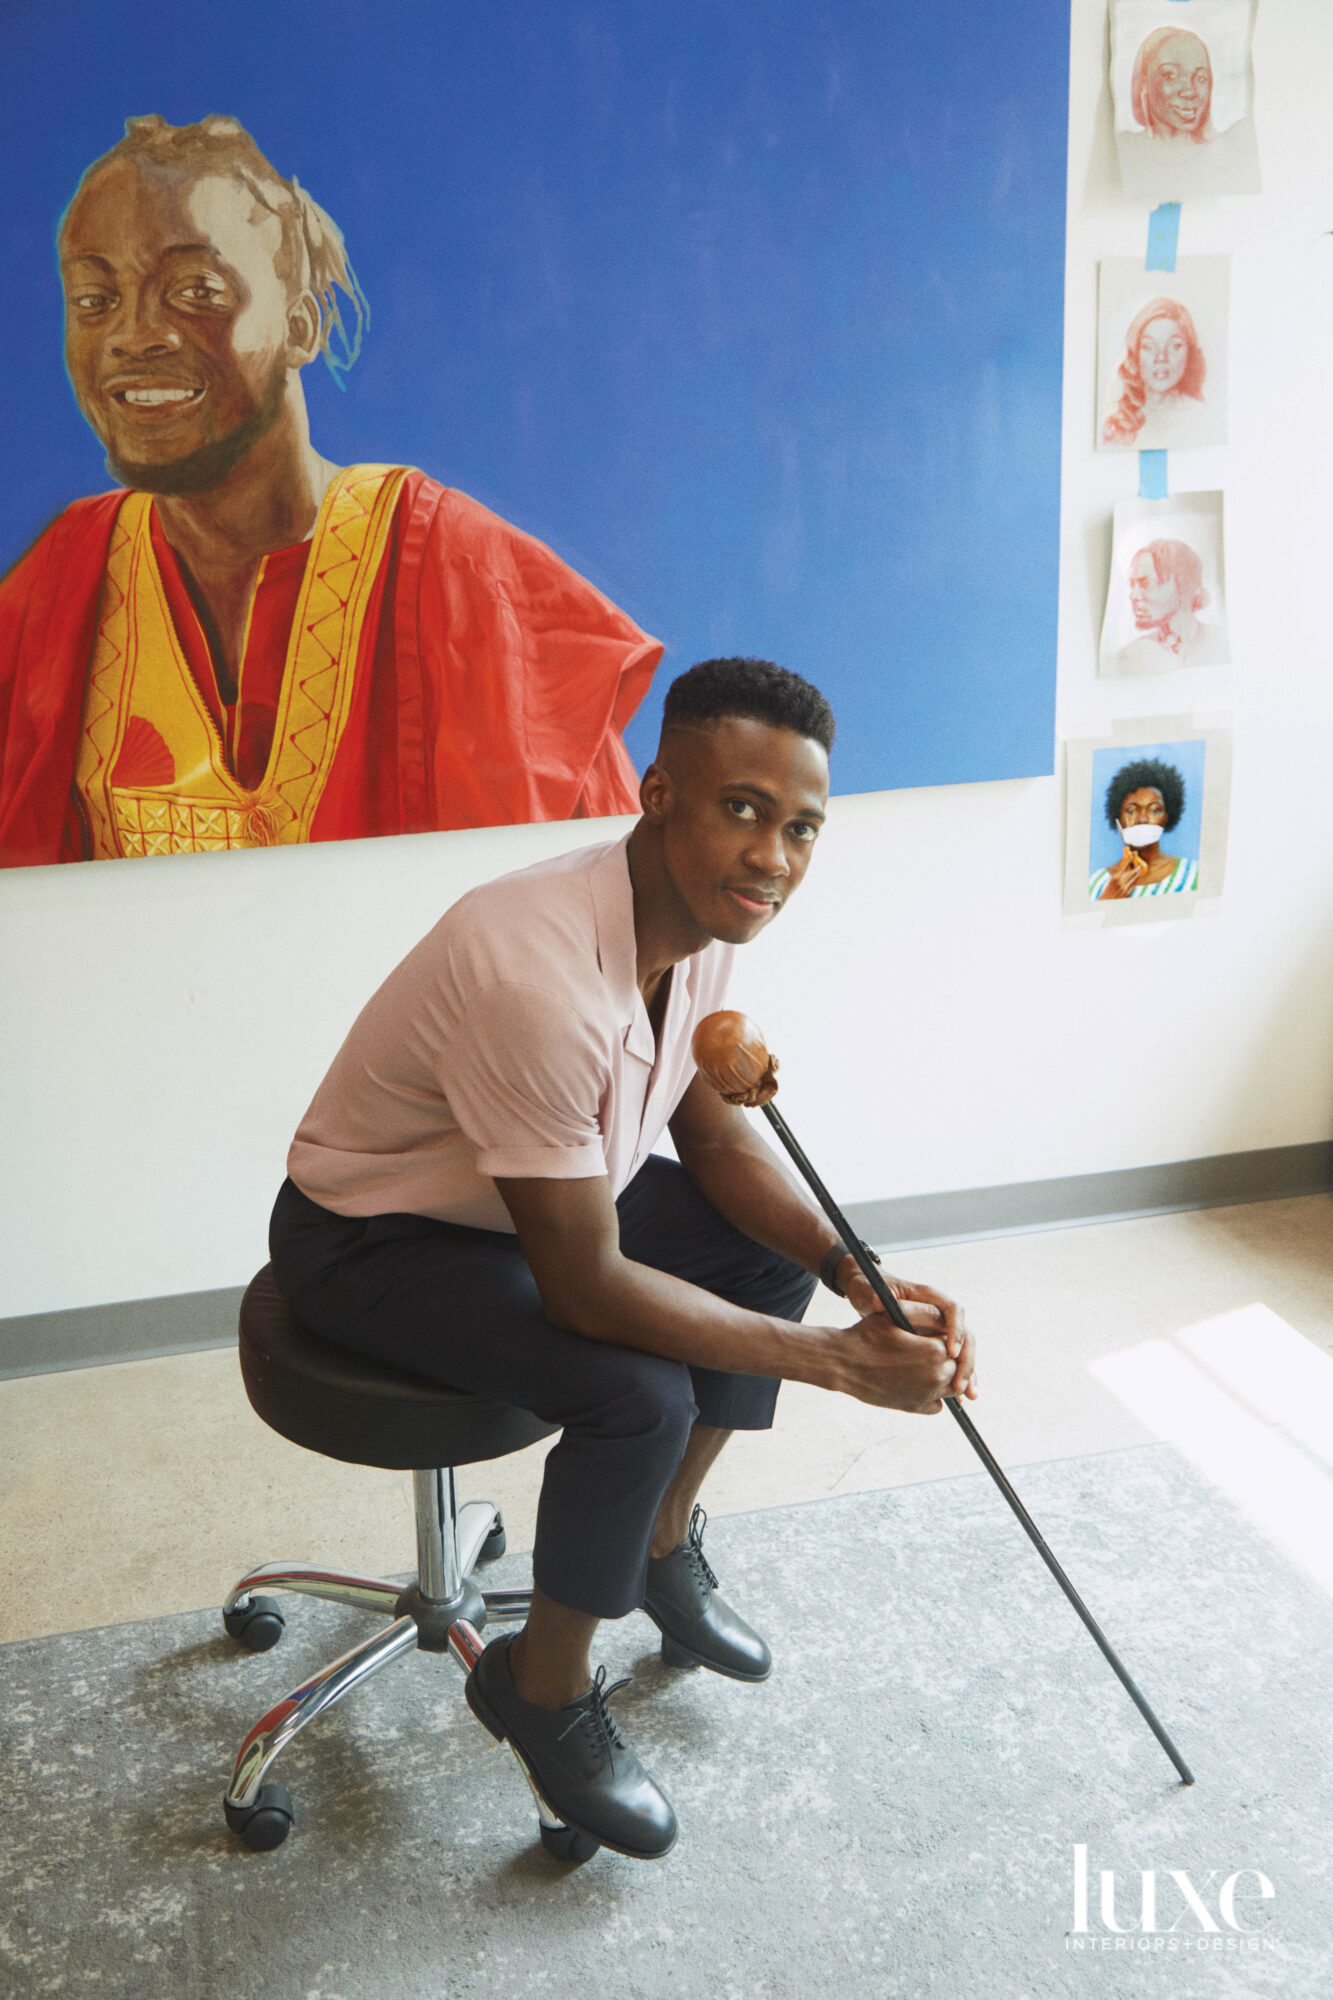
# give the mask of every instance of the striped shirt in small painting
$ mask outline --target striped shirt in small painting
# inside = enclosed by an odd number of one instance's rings
[[[1140,884],[1129,892],[1130,899],[1184,892],[1197,889],[1197,860],[1182,855],[1176,862],[1170,875],[1158,882]],[[1089,885],[1090,900],[1100,900],[1111,874],[1109,867],[1093,872]]]

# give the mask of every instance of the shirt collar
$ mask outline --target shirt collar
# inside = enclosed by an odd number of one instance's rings
[[[614,998],[627,1052],[651,1065],[656,1060],[656,1042],[637,983],[637,946],[633,916],[633,894],[627,855],[628,834],[604,850],[590,870],[589,885],[595,919],[599,965]]]

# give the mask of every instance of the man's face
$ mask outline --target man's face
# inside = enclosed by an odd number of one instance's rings
[[[1159,579],[1151,556],[1144,550],[1134,558],[1129,570],[1129,588],[1132,611],[1136,626],[1141,630],[1148,630],[1166,623],[1180,607],[1178,588],[1174,580],[1168,577],[1165,581]]]
[[[1151,394],[1163,395],[1175,390],[1183,378],[1189,359],[1189,342],[1177,321],[1164,315],[1148,322],[1140,337],[1138,356],[1140,375],[1145,386]]]
[[[1206,46],[1194,33],[1180,31],[1164,42],[1150,65],[1147,80],[1148,101],[1155,122],[1182,133],[1193,134],[1207,115],[1211,88],[1211,66]]]
[[[288,297],[275,269],[281,226],[234,177],[212,174],[195,178],[122,159],[96,175],[75,198],[61,232],[60,259],[66,302],[66,366],[81,410],[107,451],[109,468],[125,483],[159,493],[190,492],[218,483],[274,421],[282,405],[289,356]]]
[[[662,813],[665,863],[675,889],[697,924],[712,937],[735,944],[748,942],[770,923],[803,878],[824,819],[828,793],[828,760],[820,744],[795,732],[748,718],[728,717],[704,728],[672,732],[657,769],[669,772]]]

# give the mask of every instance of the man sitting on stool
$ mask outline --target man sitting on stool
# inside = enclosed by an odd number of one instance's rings
[[[489,1644],[466,1685],[472,1709],[496,1737],[511,1739],[552,1808],[569,1824],[627,1855],[660,1856],[676,1838],[674,1810],[621,1737],[605,1705],[604,1668],[593,1683],[589,1652],[598,1621],[643,1607],[664,1633],[664,1656],[753,1682],[769,1675],[769,1646],[721,1598],[701,1549],[694,1502],[731,1430],[770,1428],[780,1379],[803,1380],[890,1408],[937,1413],[946,1395],[975,1394],[973,1348],[960,1309],[933,1288],[892,1281],[922,1334],[896,1330],[834,1232],[745,1119],[695,1071],[690,1044],[697,1022],[722,1005],[733,949],[768,926],[804,877],[826,809],[833,715],[811,684],[766,662],[722,659],[695,666],[668,690],[660,748],[641,785],[642,816],[628,836],[519,871],[464,895],[389,977],[359,1016],[298,1130],[273,1218],[271,1248],[276,1281],[293,1310],[315,1333],[421,1377],[529,1409],[564,1432],[546,1462],[536,1527],[532,1610],[521,1633]],[[800,1325],[819,1273],[863,1315],[848,1329]],[[681,1164],[650,1153],[668,1128]]]

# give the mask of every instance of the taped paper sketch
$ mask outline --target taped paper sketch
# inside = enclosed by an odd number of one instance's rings
[[[1116,506],[1111,571],[1100,648],[1100,673],[1111,676],[1168,672],[1179,668],[1225,664],[1231,658],[1226,620],[1222,493],[1183,494],[1163,501],[1126,500]]]
[[[1128,196],[1155,202],[1213,194],[1258,192],[1260,186],[1252,107],[1252,59],[1253,0],[1114,0],[1111,71],[1122,182]]]
[[[1098,442],[1102,450],[1182,449],[1226,442],[1226,366],[1229,257],[1214,256],[1182,260],[1173,274],[1147,272],[1135,259],[1104,260],[1100,276]]]

